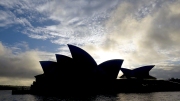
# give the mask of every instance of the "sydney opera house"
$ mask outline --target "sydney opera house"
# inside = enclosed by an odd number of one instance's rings
[[[37,75],[35,76],[35,80],[31,86],[31,90],[35,92],[39,92],[54,91],[56,90],[65,92],[69,90],[73,91],[76,90],[85,90],[90,89],[88,90],[97,89],[101,89],[105,88],[102,86],[106,86],[111,84],[112,83],[102,84],[106,81],[111,81],[116,80],[118,74],[120,69],[123,62],[123,60],[121,59],[108,60],[98,65],[95,61],[88,53],[81,49],[77,47],[72,45],[68,45],[70,51],[72,56],[72,58],[67,56],[56,54],[56,58],[57,62],[49,61],[40,61],[40,63],[44,72],[43,74]]]
[[[149,87],[155,87],[152,85],[157,85],[157,81],[155,77],[149,75],[149,71],[155,66],[153,65],[145,66],[137,68],[133,70],[125,69],[126,68],[121,68],[123,61],[122,59],[115,59],[106,61],[98,65],[97,64],[96,62],[87,52],[80,48],[76,46],[68,44],[69,49],[71,53],[72,57],[70,57],[58,54],[55,55],[56,57],[57,62],[51,61],[40,61],[40,63],[44,72],[43,74],[37,75],[35,76],[35,80],[31,86],[31,92],[34,94],[53,94],[58,92],[58,94],[75,93],[80,92],[87,93],[92,92],[101,93],[123,91],[127,91],[127,87],[131,90],[138,90],[142,89],[143,85],[145,85]],[[124,73],[123,74],[120,78],[122,79],[117,79],[118,74],[120,70]]]
[[[150,75],[149,76],[149,71],[156,65],[149,65],[147,66],[143,66],[132,70],[124,68],[121,68],[121,70],[123,73],[123,75],[119,78],[133,79],[147,79],[145,80],[150,79],[156,79],[156,78]]]

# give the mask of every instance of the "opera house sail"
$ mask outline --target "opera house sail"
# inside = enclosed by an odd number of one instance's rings
[[[92,56],[82,49],[76,46],[68,44],[68,46],[72,56],[72,58],[64,55],[56,54],[56,58],[57,62],[49,61],[40,61],[40,63],[44,72],[45,73],[35,76],[35,80],[31,86],[31,92],[35,94],[52,92],[56,91],[60,91],[64,93],[80,90],[83,92],[86,91],[92,91],[96,89],[103,90],[104,90],[104,86],[106,89],[110,88],[111,84],[112,83],[108,81],[112,81],[116,80],[118,74],[121,68],[123,61],[122,59],[118,59],[110,60],[104,62],[99,65],[98,66],[96,62],[92,57]]]
[[[124,68],[121,68],[121,70],[123,73],[123,75],[119,78],[133,79],[156,79],[156,78],[150,75],[149,76],[149,71],[156,65],[146,65],[148,66],[143,66],[132,70]]]
[[[72,57],[70,57],[63,55],[59,54],[55,54],[57,62],[51,61],[40,61],[40,64],[42,68],[44,73],[39,75],[35,75],[35,80],[31,86],[30,90],[31,94],[56,95],[56,94],[61,95],[70,95],[79,94],[79,92],[81,97],[83,93],[84,94],[101,94],[105,93],[105,94],[121,92],[140,92],[163,91],[180,91],[180,87],[179,83],[176,83],[163,80],[158,80],[154,77],[150,75],[149,76],[149,71],[156,65],[149,65],[140,67],[132,70],[124,68],[121,68],[123,61],[122,59],[114,59],[105,61],[98,65],[97,65],[96,61],[92,58],[92,56],[82,49],[76,46],[68,44],[69,49],[71,53]],[[120,69],[123,73],[124,74],[120,77],[121,79],[117,78]]]

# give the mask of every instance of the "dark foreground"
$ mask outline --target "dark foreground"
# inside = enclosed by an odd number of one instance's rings
[[[179,101],[180,99],[180,92],[160,92],[142,93],[119,93],[115,95],[98,95],[86,97],[80,96],[82,97],[76,97],[72,98],[68,97],[67,98],[59,97],[49,96],[45,96],[37,95],[27,94],[11,95],[11,91],[9,90],[0,90],[0,101]]]
[[[76,96],[82,96],[97,95],[101,94],[106,95],[115,95],[119,93],[140,93],[159,92],[178,91],[180,91],[180,84],[175,82],[168,81],[162,80],[139,80],[133,79],[129,80],[125,79],[118,79],[120,80],[108,81],[96,81],[95,83],[89,82],[77,82],[72,85],[74,83],[70,82],[72,83],[62,84],[61,86],[53,85],[49,85],[48,87],[40,86],[31,86],[31,89],[20,89],[12,90],[12,94],[27,94],[53,96]],[[38,85],[37,83],[36,85]]]

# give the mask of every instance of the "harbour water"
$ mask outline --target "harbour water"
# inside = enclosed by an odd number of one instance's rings
[[[0,90],[0,101],[180,101],[180,92],[161,92],[143,93],[121,93],[114,95],[100,95],[85,97],[70,98],[66,97],[67,98],[55,97],[40,96],[28,94],[20,95],[13,95],[11,94],[11,90]]]

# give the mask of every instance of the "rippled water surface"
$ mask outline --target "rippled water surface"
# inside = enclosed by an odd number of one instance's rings
[[[116,95],[100,95],[88,97],[83,97],[83,96],[79,98],[80,97],[74,98],[65,98],[55,97],[37,96],[28,94],[24,95],[11,95],[11,91],[9,90],[0,90],[0,101],[180,101],[180,92],[162,92],[144,93],[120,93]]]

